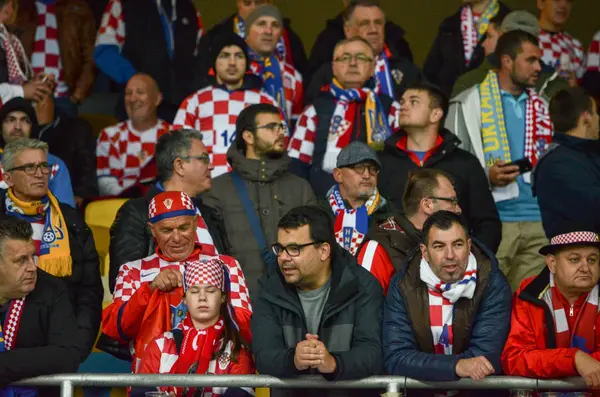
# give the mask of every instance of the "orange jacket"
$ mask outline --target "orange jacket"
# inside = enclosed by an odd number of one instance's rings
[[[546,287],[549,287],[549,272],[547,268],[538,275],[523,280],[513,300],[513,308],[511,318],[511,328],[501,359],[505,375],[542,378],[556,378],[572,376],[579,376],[574,363],[574,358],[578,348],[556,348],[556,343],[554,322],[550,309],[541,297]],[[591,354],[596,360],[600,360],[600,314],[596,319],[596,350]]]

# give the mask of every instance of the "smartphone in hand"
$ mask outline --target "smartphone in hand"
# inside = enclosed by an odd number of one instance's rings
[[[523,159],[516,160],[512,162],[506,164],[503,166],[518,166],[519,168],[519,174],[523,174],[532,170],[533,168],[532,164],[528,158],[521,158]]]

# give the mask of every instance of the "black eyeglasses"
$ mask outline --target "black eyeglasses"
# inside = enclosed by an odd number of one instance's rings
[[[343,63],[350,64],[354,59],[357,63],[364,64],[372,62],[373,62],[373,58],[369,57],[362,53],[360,53],[355,55],[349,54],[344,54],[341,56],[335,58],[334,61],[339,63]]]
[[[457,197],[443,197],[431,196],[427,198],[444,201],[451,203],[455,207],[459,205],[459,201]]]
[[[274,254],[278,257],[285,251],[290,257],[295,257],[299,256],[303,248],[309,246],[324,243],[321,241],[312,242],[298,245],[299,244],[291,244],[285,247],[277,243],[272,245],[272,250]]]
[[[362,164],[357,164],[351,165],[345,168],[349,168],[353,170],[357,173],[361,175],[368,169],[369,174],[373,176],[377,176],[380,171],[379,167],[373,164],[368,164],[360,163]]]
[[[195,159],[200,161],[206,165],[209,165],[210,163],[210,157],[208,153],[203,153],[203,154],[195,156],[187,156],[179,157],[183,160],[188,160]]]
[[[286,134],[288,130],[288,126],[284,123],[282,123],[273,122],[261,126],[257,126],[256,129],[266,129],[277,133],[281,131],[285,134]]]
[[[28,175],[36,175],[38,168],[44,176],[50,174],[51,167],[48,162],[43,162],[38,164],[32,163],[25,164],[21,166],[17,166],[12,168],[7,171],[9,172],[18,171],[22,171]]]

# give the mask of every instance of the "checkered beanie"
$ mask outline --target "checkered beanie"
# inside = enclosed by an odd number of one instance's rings
[[[196,212],[195,206],[191,198],[185,192],[171,191],[165,191],[155,196],[151,201],[149,207],[149,220],[151,223],[155,223],[164,219],[182,216],[194,216]]]

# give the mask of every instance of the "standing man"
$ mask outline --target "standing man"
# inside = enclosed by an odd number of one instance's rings
[[[247,73],[250,67],[246,44],[239,36],[231,32],[224,32],[222,37],[215,38],[212,46],[213,50],[212,54],[214,77],[210,75],[211,85],[201,90],[184,100],[180,106],[175,119],[173,128],[183,128],[194,129],[202,133],[204,143],[210,155],[210,160],[214,167],[212,174],[213,178],[230,171],[232,167],[227,163],[226,152],[235,140],[235,124],[240,111],[253,104],[264,103],[277,106],[276,101],[262,90],[263,83],[257,75]]]
[[[538,273],[544,265],[536,253],[547,241],[542,225],[540,209],[532,193],[530,169],[535,166],[547,149],[552,140],[553,128],[546,104],[534,89],[541,70],[540,59],[542,52],[535,37],[523,31],[514,31],[501,35],[495,53],[502,67],[497,71],[490,71],[484,81],[454,98],[446,124],[447,128],[456,133],[461,141],[461,147],[473,153],[487,171],[502,224],[502,241],[497,254],[500,265],[515,290],[523,279]],[[510,163],[520,160],[521,166]]]
[[[128,119],[115,125],[102,130],[98,138],[96,150],[97,162],[97,173],[100,196],[138,197],[143,195],[145,191],[144,185],[154,181],[157,171],[156,162],[154,158],[156,142],[164,134],[169,131],[170,127],[169,123],[158,118],[157,112],[163,97],[155,81],[148,74],[138,74],[133,76],[127,84],[125,91],[125,103]]]
[[[372,78],[375,65],[375,54],[370,44],[359,36],[339,42],[334,50],[333,77],[329,90],[322,92],[313,103],[304,110],[288,146],[289,156],[294,159],[293,172],[309,180],[317,197],[323,197],[335,182],[332,175],[340,151],[352,141],[360,141],[366,143],[377,151],[381,151],[385,140],[398,130],[398,120],[400,105],[387,95],[375,93],[375,83]]]
[[[432,47],[425,61],[423,68],[424,75],[428,81],[440,87],[445,94],[449,96],[456,81],[461,75],[470,70],[477,68],[484,61],[484,51],[482,44],[486,36],[491,20],[499,14],[506,14],[510,11],[500,0],[463,0],[464,4],[457,13],[445,19],[440,25],[439,30]]]
[[[400,123],[401,130],[386,141],[384,150],[381,154],[382,170],[379,180],[380,191],[393,202],[397,208],[402,208],[403,195],[410,171],[420,168],[435,168],[444,171],[453,177],[459,205],[468,223],[470,232],[493,252],[497,251],[501,238],[501,225],[485,172],[475,156],[459,148],[460,142],[455,135],[441,125],[447,113],[448,105],[447,97],[437,87],[424,83],[411,86],[404,94],[401,100]]]
[[[595,33],[595,34],[590,45],[587,58],[587,70],[582,82],[582,86],[593,96],[598,103],[600,103],[600,31]]]
[[[277,256],[278,267],[261,279],[261,289],[255,301],[255,310],[251,321],[256,367],[259,373],[284,378],[314,374],[321,375],[328,380],[358,379],[382,373],[381,326],[382,302],[383,298],[380,285],[365,269],[357,265],[350,254],[339,248],[333,237],[333,228],[330,216],[318,207],[304,206],[292,209],[278,222],[277,243],[273,245],[273,251]],[[300,390],[290,394],[294,396],[327,396],[336,392],[325,393],[321,390]],[[272,396],[282,395],[273,390]],[[358,395],[369,395],[362,390]],[[358,394],[345,392],[344,396]]]
[[[282,110],[289,125],[293,126],[301,113],[304,105],[304,100],[302,82],[302,76],[294,66],[278,58],[276,51],[278,42],[282,34],[283,24],[283,19],[278,8],[273,5],[267,4],[254,9],[246,19],[247,32],[246,37],[251,64],[251,71],[263,80],[263,90],[277,101],[278,106]]]
[[[251,293],[258,293],[258,279],[275,263],[268,248],[276,241],[277,231],[277,221],[289,210],[301,205],[315,204],[315,197],[308,183],[304,180],[290,173],[288,169],[291,161],[286,152],[285,142],[287,133],[287,124],[282,120],[280,110],[272,104],[257,104],[248,107],[239,114],[236,123],[236,142],[228,149],[227,158],[232,168],[232,172],[222,175],[214,180],[212,188],[202,196],[205,204],[215,209],[218,215],[224,220],[226,232],[231,248],[231,255],[238,259],[243,266]]]

